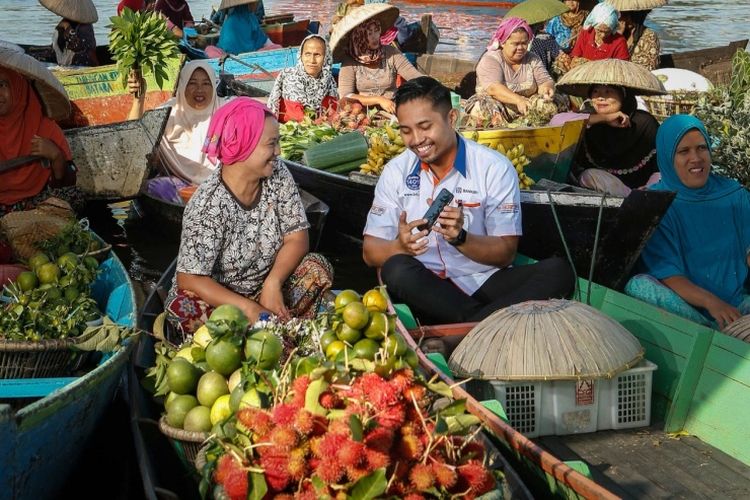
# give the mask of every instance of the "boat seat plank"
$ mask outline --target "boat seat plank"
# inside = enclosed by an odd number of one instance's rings
[[[48,395],[54,391],[71,383],[77,379],[77,377],[61,377],[57,378],[40,378],[18,379],[6,379],[0,380],[0,399],[44,397]]]
[[[535,441],[560,458],[566,460],[583,460],[588,463],[595,480],[614,493],[629,498],[750,498],[750,467],[692,436],[672,438],[655,426],[649,428],[620,431],[604,431],[592,434],[542,437]]]

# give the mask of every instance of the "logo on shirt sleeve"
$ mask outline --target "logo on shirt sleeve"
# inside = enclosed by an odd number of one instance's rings
[[[407,188],[411,190],[418,191],[420,187],[420,176],[417,174],[412,174],[408,176],[407,175],[405,182]]]
[[[372,205],[370,212],[371,213],[376,216],[382,216],[385,212],[385,208],[377,205]]]
[[[502,213],[515,213],[519,212],[519,205],[515,203],[504,203],[499,206],[499,211]]]

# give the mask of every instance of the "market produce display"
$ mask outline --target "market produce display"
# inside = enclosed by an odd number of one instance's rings
[[[507,150],[499,141],[495,149],[508,158],[514,166],[519,178],[519,184],[521,189],[528,189],[534,184],[534,180],[529,177],[524,171],[524,168],[532,162],[529,159],[525,154],[525,149],[523,144],[516,145]]]
[[[380,176],[386,163],[403,152],[406,148],[397,127],[395,128],[389,123],[380,128],[369,128],[366,132],[368,139],[369,146],[366,163],[363,163],[359,168],[360,173],[369,175]]]
[[[538,95],[530,96],[528,110],[525,115],[519,116],[509,113],[506,107],[488,94],[478,93],[469,98],[464,105],[460,121],[461,129],[491,129],[504,128],[535,127],[547,125],[553,116],[559,111],[555,102]]]

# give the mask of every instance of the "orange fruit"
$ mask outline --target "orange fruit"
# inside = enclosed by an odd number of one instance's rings
[[[342,310],[346,305],[352,302],[356,302],[360,300],[360,296],[356,291],[349,289],[340,292],[336,297],[334,303],[335,309],[337,312]]]
[[[175,358],[169,365],[166,373],[168,385],[171,391],[177,394],[186,394],[193,391],[198,383],[199,371],[187,360],[183,358]]]
[[[60,256],[57,260],[57,264],[60,268],[64,270],[69,271],[73,269],[78,265],[79,261],[78,257],[75,253],[69,252]]]
[[[379,340],[383,339],[388,332],[389,325],[388,324],[388,319],[385,313],[376,311],[370,313],[370,320],[364,332],[365,337],[372,339]]]
[[[211,342],[205,350],[205,358],[208,365],[211,369],[225,376],[229,375],[239,367],[241,363],[241,352],[240,348],[228,340],[217,340]]]
[[[350,327],[357,330],[364,328],[369,323],[369,313],[365,306],[360,302],[351,302],[345,306],[342,313],[342,317],[345,323]]]
[[[43,284],[48,284],[57,282],[60,277],[61,273],[60,268],[56,264],[52,263],[45,263],[36,268],[36,273],[40,283]]]
[[[362,335],[360,330],[354,329],[350,327],[345,323],[342,323],[339,327],[336,333],[338,339],[351,345],[352,345],[360,339]]]
[[[172,427],[178,428],[182,428],[184,423],[185,418],[189,411],[198,406],[198,401],[193,395],[178,395],[170,402],[167,411],[166,419],[168,424]]]
[[[184,419],[183,426],[183,430],[194,432],[209,432],[212,428],[210,416],[211,410],[205,406],[197,406],[189,410]]]
[[[229,393],[228,383],[224,376],[214,371],[211,371],[201,376],[198,382],[196,394],[199,402],[203,405],[210,408],[219,397]]]
[[[386,337],[383,342],[382,346],[388,354],[390,356],[403,356],[408,349],[408,347],[405,341],[401,336],[397,334],[393,334]]]
[[[20,273],[16,279],[17,284],[23,292],[32,290],[38,286],[38,280],[36,275],[31,271],[24,271]]]
[[[353,352],[355,357],[362,358],[370,360],[374,360],[376,354],[380,348],[379,343],[373,340],[368,338],[364,338],[356,343],[353,347]]]
[[[225,321],[229,324],[234,324],[238,332],[244,333],[248,327],[249,321],[245,314],[239,307],[229,304],[224,304],[219,306],[214,310],[208,320],[214,322],[221,321]]]
[[[378,312],[385,313],[387,310],[387,306],[388,306],[386,297],[381,293],[379,289],[374,288],[365,293],[362,299],[362,302],[369,311],[374,312]]]
[[[322,351],[326,352],[325,351],[330,344],[338,339],[336,333],[332,330],[328,330],[321,336],[319,341]]]
[[[246,357],[256,362],[259,369],[269,369],[277,365],[281,356],[283,350],[283,346],[279,338],[269,330],[260,330],[249,337],[245,346],[245,353]]]
[[[331,342],[325,350],[326,357],[329,359],[335,359],[337,355],[345,349],[346,349],[346,345],[340,339],[335,341]]]
[[[51,262],[49,258],[44,252],[38,252],[32,256],[28,261],[28,267],[34,271],[38,266]]]

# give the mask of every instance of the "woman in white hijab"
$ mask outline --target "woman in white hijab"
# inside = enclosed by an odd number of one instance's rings
[[[230,99],[216,96],[217,78],[211,66],[206,61],[192,61],[185,64],[180,73],[177,94],[163,105],[172,108],[159,148],[160,158],[167,173],[192,184],[200,184],[216,167],[206,157],[202,150],[211,118],[215,111]]]

